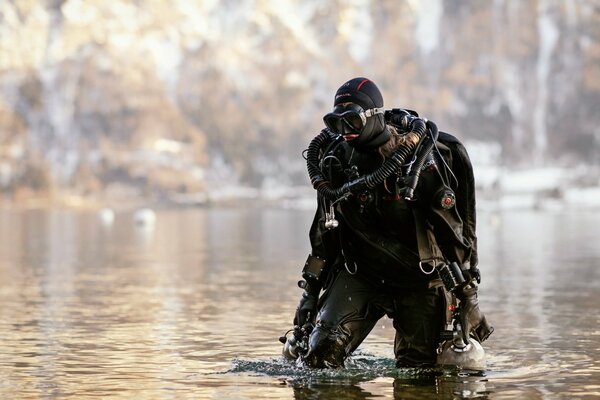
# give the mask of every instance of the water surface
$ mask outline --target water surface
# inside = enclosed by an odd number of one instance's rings
[[[389,319],[383,319],[343,371],[310,371],[281,360],[279,338],[289,327],[301,291],[295,285],[308,251],[307,231],[312,217],[311,210],[249,209],[198,209],[157,211],[156,224],[136,225],[132,213],[118,213],[113,224],[103,224],[95,212],[64,210],[0,210],[0,397],[25,399],[110,397],[115,398],[273,399],[462,398],[592,399],[600,397],[600,314],[598,310],[600,250],[598,243],[600,216],[592,212],[480,212],[479,219],[480,256],[483,279],[480,292],[481,306],[497,330],[485,344],[489,367],[483,376],[459,374],[454,371],[394,369],[392,345],[394,333]]]

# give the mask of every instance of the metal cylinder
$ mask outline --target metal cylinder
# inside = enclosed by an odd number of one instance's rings
[[[460,338],[460,342],[449,340],[444,343],[442,351],[437,358],[437,364],[445,366],[453,366],[468,370],[481,371],[485,370],[486,366],[485,355],[485,351],[479,342],[472,338],[469,338],[469,342],[466,346]]]

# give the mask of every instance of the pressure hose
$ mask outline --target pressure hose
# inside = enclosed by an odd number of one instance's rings
[[[405,136],[405,143],[375,171],[367,175],[362,176],[337,188],[332,188],[330,182],[323,177],[319,165],[319,158],[321,150],[335,141],[342,140],[341,136],[333,133],[327,129],[322,130],[310,143],[306,152],[307,168],[311,183],[318,193],[328,200],[334,202],[352,195],[375,187],[401,168],[405,163],[407,159],[414,151],[425,136],[427,128],[425,120],[414,116],[401,109],[402,114],[400,119],[403,128],[408,131]]]
[[[423,141],[425,145],[423,149],[419,151],[419,155],[415,162],[411,167],[411,171],[405,179],[405,183],[406,185],[403,191],[403,194],[406,199],[412,199],[424,164],[428,156],[434,147],[439,135],[439,132],[436,124],[431,121],[427,121],[426,125],[431,135],[430,137],[424,137]]]
[[[325,178],[322,176],[319,165],[319,156],[322,148],[336,140],[343,139],[340,135],[335,134],[328,129],[324,129],[313,139],[312,139],[306,151],[307,170],[312,184],[315,189],[322,183],[326,182]]]

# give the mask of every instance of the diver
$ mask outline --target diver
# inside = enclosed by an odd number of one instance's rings
[[[342,367],[346,358],[360,345],[381,318],[386,315],[392,320],[395,329],[394,352],[397,367],[427,367],[445,363],[443,352],[453,350],[458,355],[486,340],[493,330],[479,308],[477,295],[480,276],[478,268],[475,225],[475,193],[472,166],[464,146],[452,135],[439,131],[433,122],[420,117],[415,111],[397,108],[385,110],[381,92],[371,80],[359,76],[344,83],[335,93],[333,111],[324,116],[325,127],[311,142],[305,152],[309,176],[317,194],[317,208],[309,234],[311,249],[298,284],[304,290],[293,321],[294,328],[281,338],[284,356],[311,367]],[[460,357],[453,357],[449,363],[460,363]]]

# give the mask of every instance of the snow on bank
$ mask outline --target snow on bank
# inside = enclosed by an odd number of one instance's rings
[[[500,167],[485,166],[487,167],[474,167],[477,193],[477,207],[483,211],[526,210],[543,210],[552,211],[588,209],[600,209],[600,169],[586,168],[532,168],[519,170]],[[265,185],[261,188],[233,186],[214,189],[206,195],[207,205],[231,204],[236,205],[265,205],[279,208],[300,209],[316,209],[316,193],[307,182],[306,186]]]
[[[501,147],[497,144],[474,141],[469,141],[467,145],[473,166],[477,191],[477,198],[478,208],[496,210],[532,209],[557,210],[576,208],[595,209],[600,208],[600,166],[581,165],[568,167],[555,165],[540,167],[529,166],[520,168],[503,166]]]
[[[572,168],[546,167],[517,169],[488,165],[474,166],[474,170],[477,194],[477,208],[494,211],[511,210],[539,210],[558,211],[570,209],[600,209],[600,167],[581,166]],[[301,203],[315,208],[314,196],[312,200]]]
[[[475,175],[478,199],[478,207],[497,210],[528,209],[559,210],[576,208],[595,209],[600,208],[600,170],[596,168],[560,168],[556,167],[538,168],[531,168],[519,170],[497,167],[487,167],[483,168],[475,168]]]

